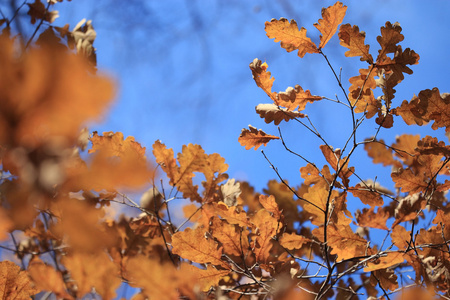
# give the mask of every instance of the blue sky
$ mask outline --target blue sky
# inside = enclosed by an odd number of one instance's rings
[[[207,153],[217,152],[222,155],[230,166],[228,174],[240,180],[247,180],[260,191],[275,175],[259,151],[245,150],[237,141],[240,131],[249,124],[273,134],[277,133],[276,127],[265,123],[255,112],[254,107],[260,103],[270,103],[268,97],[254,83],[248,65],[255,57],[266,61],[275,79],[274,90],[283,91],[287,87],[297,84],[317,95],[344,98],[321,55],[307,55],[301,60],[294,52],[288,53],[265,35],[264,22],[274,18],[295,19],[299,25],[305,27],[313,41],[317,41],[320,33],[312,26],[321,16],[321,7],[332,5],[334,1],[140,1],[130,5],[121,2],[79,0],[55,6],[60,10],[60,24],[70,23],[72,28],[81,18],[92,19],[98,35],[96,41],[99,69],[113,75],[119,88],[117,100],[101,123],[91,125],[90,130],[123,132],[125,136],[131,135],[150,151],[154,141],[160,139],[177,153],[185,143],[201,144]],[[343,23],[357,24],[366,34],[366,42],[372,45],[370,51],[375,57],[378,51],[376,38],[386,21],[400,22],[405,39],[401,44],[414,50],[420,55],[419,65],[412,66],[414,74],[409,76],[398,86],[395,101],[409,100],[423,89],[437,87],[443,92],[450,91],[447,73],[450,68],[449,39],[450,21],[446,15],[450,10],[450,1],[425,1],[342,1],[349,7]],[[349,113],[331,102],[322,101],[306,107],[306,111],[316,127],[335,148],[341,148],[349,133]],[[318,149],[319,140],[291,121],[280,126],[289,146],[322,166],[324,161]],[[305,164],[283,150],[281,143],[274,141],[263,150],[279,169],[282,175],[295,185],[300,183],[299,168]],[[345,58],[336,35],[324,49],[335,69],[342,68],[343,83],[348,87],[348,78],[357,74],[359,69],[367,66],[357,58]],[[381,136],[390,143],[401,133],[426,134],[432,129],[415,126],[396,126],[392,129],[382,131]],[[372,118],[357,137],[363,139],[373,135],[375,126]],[[363,178],[372,178],[380,171],[379,167],[357,169]],[[353,161],[356,166],[370,162],[361,148]],[[442,130],[435,133],[441,140],[446,140]]]

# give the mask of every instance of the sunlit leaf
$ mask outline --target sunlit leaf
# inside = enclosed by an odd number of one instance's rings
[[[343,6],[343,4],[338,1],[334,5],[327,8],[322,8],[322,19],[319,19],[318,23],[313,25],[323,34],[320,37],[320,43],[318,48],[320,49],[324,47],[336,32],[338,27],[342,22],[346,12],[348,6]]]
[[[299,31],[297,24],[294,20],[289,21],[283,17],[278,20],[273,19],[269,22],[266,22],[265,25],[266,34],[270,39],[275,38],[275,42],[281,42],[281,47],[285,49],[289,52],[296,50],[298,50],[298,56],[303,58],[306,53],[318,53],[319,51],[316,46],[306,35],[306,29],[302,27]]]
[[[28,299],[32,296],[40,292],[40,290],[34,287],[32,282],[29,277],[26,271],[20,270],[20,267],[12,262],[8,261],[2,261],[0,264],[0,299],[6,299],[17,300]]]
[[[242,129],[242,131],[238,139],[238,140],[241,145],[241,146],[245,146],[245,149],[248,150],[253,147],[254,147],[256,151],[261,145],[262,145],[266,146],[268,142],[275,139],[279,139],[279,137],[271,135],[266,134],[264,131],[256,129],[256,128],[250,125],[249,124],[249,129]]]
[[[370,46],[365,44],[365,32],[360,32],[359,28],[356,24],[353,27],[349,24],[344,24],[340,26],[339,34],[340,44],[341,45],[349,49],[344,55],[348,57],[361,56],[360,59],[362,61],[366,61],[371,64],[373,61],[372,55],[369,52]]]

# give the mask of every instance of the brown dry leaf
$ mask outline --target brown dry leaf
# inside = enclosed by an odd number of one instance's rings
[[[222,202],[217,203],[211,203],[211,205],[204,205],[202,211],[203,212],[210,216],[219,216],[224,219],[226,219],[229,224],[235,224],[243,228],[247,227],[251,227],[251,224],[247,215],[246,211],[242,209],[235,206],[229,206]]]
[[[195,282],[199,287],[201,291],[206,292],[212,287],[217,286],[220,280],[221,280],[231,272],[228,270],[219,270],[213,267],[208,265],[206,269],[200,269],[192,265],[184,263],[181,265],[180,272],[183,274],[188,274],[195,278]]]
[[[279,241],[280,245],[290,250],[299,249],[306,243],[311,241],[311,240],[301,235],[299,235],[295,233],[285,233],[280,237]]]
[[[259,117],[264,118],[265,122],[268,123],[274,122],[274,125],[278,125],[282,121],[288,121],[297,118],[304,118],[306,115],[296,111],[291,111],[286,108],[280,107],[274,104],[258,104],[256,107],[256,112],[261,116]]]
[[[402,29],[400,24],[396,23],[392,24],[390,22],[386,22],[385,26],[381,28],[381,36],[377,36],[377,40],[381,47],[382,48],[378,51],[379,53],[376,62],[377,64],[383,62],[390,58],[386,55],[389,53],[395,53],[398,49],[398,43],[403,41],[404,37],[401,33]]]
[[[357,256],[361,256],[365,255],[367,250],[368,244],[366,240],[355,233],[353,231],[349,225],[339,225],[329,224],[327,227],[327,245],[331,247],[332,249],[330,253],[338,255],[338,260],[350,259]],[[321,227],[315,229],[311,232],[322,242],[324,242],[324,229],[322,225]]]
[[[271,91],[275,78],[271,77],[271,73],[267,71],[268,66],[267,63],[262,63],[262,61],[256,58],[255,58],[251,64],[250,62],[250,68],[252,72],[253,78],[255,81],[258,87],[259,87],[275,102],[277,97],[277,93]]]
[[[5,299],[17,300],[30,299],[30,297],[40,292],[40,290],[34,287],[32,282],[29,277],[26,271],[20,270],[20,267],[12,262],[8,261],[2,261],[0,264],[0,299]]]
[[[48,142],[49,139],[70,144],[75,144],[83,123],[90,120],[98,119],[105,108],[112,100],[114,93],[113,83],[105,77],[91,75],[88,71],[91,67],[87,61],[79,56],[57,49],[43,46],[38,49],[32,49],[20,56],[9,39],[2,37],[0,41],[0,64],[5,75],[0,78],[0,91],[3,96],[0,106],[0,116],[2,128],[0,135],[0,144],[5,145],[17,144],[33,148]]]
[[[399,108],[393,109],[394,114],[402,116],[403,120],[409,125],[413,124],[422,125],[426,124],[431,121],[434,121],[431,128],[435,130],[442,127],[446,127],[446,132],[450,131],[449,127],[450,125],[450,94],[441,94],[438,88],[434,88],[431,90],[427,89],[420,92],[418,96],[414,96],[410,102],[404,101]]]
[[[379,112],[382,108],[381,101],[375,98],[373,90],[377,87],[375,77],[377,74],[377,69],[374,67],[370,67],[368,68],[359,70],[360,75],[349,78],[349,82],[352,84],[349,89],[349,99],[354,107],[355,105],[355,112],[357,113],[366,112],[366,118],[371,118]]]
[[[359,28],[356,24],[353,27],[349,24],[344,24],[340,26],[338,35],[340,40],[340,45],[345,47],[349,49],[344,55],[348,57],[361,56],[360,59],[362,61],[366,61],[370,64],[374,63],[373,62],[373,58],[369,51],[370,46],[365,44],[365,32],[360,32]]]
[[[77,288],[77,296],[82,297],[87,294],[92,292],[92,288],[95,288],[96,293],[100,295],[104,299],[112,299],[116,297],[116,291],[121,283],[119,269],[111,259],[105,252],[100,251],[96,253],[80,252],[74,252],[63,257],[62,262],[69,272],[72,279],[75,280]]]
[[[379,283],[381,285],[383,289],[393,291],[397,289],[398,287],[397,277],[395,274],[394,270],[390,269],[379,269],[381,270],[376,270],[371,273],[370,281],[373,286],[375,286]]]
[[[376,207],[371,207],[370,209],[364,208],[362,212],[363,213],[359,213],[359,210],[358,210],[356,218],[358,225],[363,227],[367,227],[376,228],[384,230],[388,230],[388,227],[386,226],[386,222],[389,217],[389,213],[388,213],[384,210],[382,208],[378,208],[377,212],[376,213],[374,212],[375,208]]]
[[[223,248],[218,246],[216,242],[211,238],[207,238],[205,234],[206,230],[201,227],[197,227],[195,230],[188,228],[184,231],[175,233],[172,237],[172,245],[173,247],[172,252],[182,257],[182,258],[190,260],[197,263],[209,263],[227,268],[229,267],[222,259]]]
[[[249,124],[249,129],[242,129],[242,131],[238,139],[238,140],[241,145],[241,146],[245,146],[245,149],[248,150],[254,147],[256,151],[261,145],[262,145],[266,146],[269,141],[276,139],[281,139],[278,137],[273,135],[269,135],[264,132],[264,131],[256,129],[256,128],[250,125]]]
[[[213,217],[211,223],[210,227],[212,231],[213,236],[222,244],[223,248],[223,252],[228,255],[232,255],[237,256],[246,255],[249,247],[248,237],[248,230],[242,231],[241,232],[240,228],[216,217]]]
[[[37,257],[34,257],[30,262],[28,268],[28,272],[36,287],[43,291],[53,292],[58,298],[73,299],[73,298],[66,290],[65,284],[62,276],[61,272],[56,270],[51,266],[45,263]]]
[[[53,23],[55,19],[59,16],[57,11],[47,11],[46,6],[40,1],[42,0],[35,0],[33,4],[27,3],[28,7],[29,5],[29,10],[27,14],[31,17],[31,24],[35,24],[37,20],[42,20],[46,21],[50,23]]]
[[[404,134],[396,138],[396,142],[391,146],[398,151],[393,154],[402,160],[404,164],[408,166],[412,166],[415,160],[414,156],[416,151],[417,145],[420,139],[420,135]]]
[[[253,238],[253,242],[251,246],[255,255],[257,261],[261,264],[267,264],[270,260],[270,251],[273,246],[273,238],[281,228],[282,225],[265,209],[260,209],[256,214],[251,217],[251,221],[254,225],[257,234]]]
[[[359,183],[354,187],[350,187],[348,190],[352,193],[354,197],[358,197],[363,203],[372,206],[370,207],[377,206],[381,206],[385,203],[384,202],[380,194],[374,189],[375,190],[370,190],[371,186],[367,187],[364,185],[360,183]]]
[[[403,263],[405,259],[404,256],[405,254],[401,252],[392,252],[386,254],[388,255],[380,257],[375,263],[369,262],[368,261],[367,267],[364,268],[364,272],[369,272],[377,270],[384,269],[391,267],[397,264]]]
[[[265,30],[267,35],[270,39],[275,38],[275,42],[281,42],[281,47],[285,49],[289,52],[296,50],[298,50],[298,56],[302,58],[307,53],[320,53],[316,46],[306,35],[306,29],[302,27],[299,31],[297,24],[294,20],[289,21],[284,18],[280,18],[280,20],[273,19],[269,22],[265,22]]]
[[[310,187],[304,197],[308,202],[303,205],[303,209],[307,212],[312,215],[312,224],[319,226],[323,225],[325,220],[325,216],[324,212],[326,211],[327,202],[329,202],[328,205],[332,203],[331,199],[334,199],[338,197],[339,193],[335,190],[332,191],[329,198],[329,186],[324,182],[320,182]],[[330,199],[330,201],[327,200]]]
[[[279,208],[274,196],[272,195],[267,196],[265,195],[260,195],[259,197],[259,201],[264,208],[269,212],[272,213],[274,217],[278,220],[280,220],[282,217],[282,213]]]
[[[0,207],[0,241],[3,240],[7,239],[9,236],[9,230],[13,228],[13,223],[12,221],[7,214],[7,212],[4,208]],[[0,165],[1,163],[1,158],[0,160]]]
[[[400,249],[406,249],[410,246],[408,244],[411,239],[410,231],[409,233],[403,226],[399,225],[398,225],[394,227],[391,233],[391,239],[395,246]]]
[[[406,300],[404,299],[413,300],[432,300],[436,299],[436,294],[433,290],[428,290],[423,287],[418,286],[410,288],[399,291],[395,299],[398,300]]]
[[[427,178],[423,176],[419,176],[418,174],[414,174],[410,168],[405,169],[401,168],[391,173],[391,177],[395,184],[395,188],[401,188],[402,193],[409,193],[410,195],[421,192],[425,192],[429,186],[429,183],[427,182]]]
[[[419,212],[424,209],[427,204],[427,200],[420,194],[414,194],[410,193],[409,195],[400,200],[399,204],[395,210],[395,220],[391,227],[394,227],[401,222],[410,221],[416,219],[420,215]]]
[[[320,43],[318,48],[321,49],[324,47],[336,32],[338,27],[342,22],[346,12],[348,6],[343,6],[343,4],[338,1],[334,5],[327,8],[322,8],[322,18],[324,19],[319,19],[318,23],[313,25],[323,34],[320,37]]]
[[[323,169],[322,169],[319,174],[319,170],[311,164],[308,163],[305,167],[301,167],[300,170],[301,176],[304,180],[304,184],[309,186],[309,185],[324,181],[325,183],[330,184],[333,180],[332,176],[329,169],[328,165],[324,165]]]
[[[286,107],[290,111],[295,111],[293,110],[301,111],[305,109],[307,103],[313,103],[314,101],[318,101],[322,99],[322,97],[313,95],[311,93],[309,90],[304,90],[300,85],[295,85],[295,87],[289,87],[283,92],[279,92],[276,99],[275,103],[276,105]]]
[[[364,144],[364,148],[367,153],[369,157],[371,157],[374,164],[381,163],[385,166],[392,165],[400,168],[401,164],[393,158],[392,150],[389,148],[385,146],[385,144],[384,140],[380,139],[381,140],[370,142],[368,142]],[[371,141],[373,139],[367,139]]]
[[[354,167],[348,167],[348,161],[343,165],[347,158],[348,157],[341,157],[340,149],[330,149],[330,147],[325,145],[321,145],[320,148],[324,156],[327,161],[335,171],[339,172],[339,176],[342,180],[344,186],[348,187],[349,180],[348,178],[352,175],[354,171]]]
[[[180,275],[178,270],[176,270],[172,263],[167,262],[162,264],[157,259],[151,259],[141,255],[139,255],[129,259],[126,265],[126,276],[129,281],[130,286],[143,289],[143,293],[148,297],[155,299],[178,300],[180,296],[177,290],[177,288],[180,282]],[[186,276],[190,273],[182,273]]]
[[[168,149],[161,141],[157,140],[153,145],[153,154],[155,157],[156,161],[161,167],[172,184],[173,184],[178,180],[179,168],[177,165],[173,150],[170,148]]]
[[[94,206],[89,204],[85,201],[68,198],[63,198],[59,201],[52,204],[51,210],[54,215],[59,221],[50,227],[50,233],[61,239],[65,239],[66,243],[76,250],[95,252],[104,247],[112,245],[115,241],[116,237],[106,230],[107,229],[98,222],[104,215],[103,209],[99,209]]]

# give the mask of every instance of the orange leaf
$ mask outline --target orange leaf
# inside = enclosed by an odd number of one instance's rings
[[[178,232],[173,235],[172,238],[173,253],[179,255],[183,258],[199,263],[209,263],[221,266],[225,268],[229,268],[227,264],[221,259],[223,251],[222,247],[218,248],[216,243],[213,239],[205,237],[205,229],[198,227],[193,230],[189,228],[182,232]]]
[[[376,228],[386,230],[388,230],[388,227],[386,226],[386,222],[389,217],[389,213],[388,213],[381,208],[378,208],[377,212],[375,213],[374,211],[375,207],[371,207],[370,209],[364,208],[362,212],[362,213],[357,212],[357,214],[356,219],[359,226],[366,227]]]
[[[350,259],[357,256],[361,256],[365,255],[367,248],[367,241],[355,233],[353,231],[349,225],[335,225],[329,224],[327,227],[327,245],[332,248],[331,254],[335,254],[338,256],[338,260]],[[323,226],[318,228],[314,229],[312,233],[321,241],[324,242],[324,230]]]
[[[380,194],[375,191],[377,190],[370,190],[372,186],[366,187],[365,185],[358,183],[354,188],[350,187],[349,190],[353,195],[354,197],[358,197],[363,203],[372,206],[381,206],[385,203],[384,202]]]
[[[364,144],[364,148],[366,151],[369,157],[371,157],[374,164],[381,163],[385,166],[391,165],[399,167],[401,166],[393,157],[391,149],[386,147],[383,139],[378,140],[380,141],[368,142]]]
[[[253,245],[255,256],[257,261],[262,264],[265,264],[269,262],[270,254],[270,250],[272,249],[273,243],[272,239],[277,233],[281,229],[281,225],[266,209],[261,209],[251,218],[251,222],[253,223],[256,228],[257,235],[253,239]]]
[[[296,233],[285,233],[280,237],[279,241],[280,245],[290,250],[296,249],[300,249],[305,243],[310,242],[310,239],[307,238],[303,236],[295,234]]]
[[[207,206],[203,206],[203,210],[201,211],[210,210],[208,213],[210,215],[216,215],[221,217],[227,220],[227,222],[231,224],[235,224],[241,227],[250,227],[251,224],[245,210],[239,209],[235,206],[228,207],[224,202],[220,202],[218,203],[213,203]]]
[[[396,171],[391,173],[392,180],[395,182],[395,187],[400,188],[402,192],[407,193],[413,194],[421,192],[425,192],[429,185],[424,176],[419,176],[415,174],[409,169],[403,169],[401,168]]]
[[[391,239],[395,246],[401,250],[409,247],[409,243],[411,239],[410,231],[409,233],[403,226],[399,225],[395,226],[393,229],[390,235],[391,235]]]
[[[116,295],[115,291],[120,286],[121,281],[118,267],[114,264],[106,253],[101,251],[97,253],[74,252],[69,255],[64,256],[62,260],[64,265],[70,273],[71,278],[76,281],[77,289],[77,295],[80,297],[92,292],[92,288],[104,299],[113,299]]]
[[[161,167],[166,174],[172,184],[178,180],[178,172],[179,174],[178,167],[176,161],[174,157],[174,153],[172,149],[167,149],[165,145],[158,140],[153,144],[153,154],[155,157],[157,162]]]
[[[328,146],[324,145],[321,145],[320,148],[325,158],[334,170],[339,172],[339,176],[342,180],[343,184],[347,187],[348,187],[349,180],[348,178],[353,174],[354,168],[355,167],[352,167],[348,168],[348,160],[344,165],[342,164],[346,161],[347,157],[341,157],[341,154],[340,149],[332,149]]]
[[[177,270],[174,268],[173,264],[167,262],[162,264],[157,259],[151,259],[142,255],[138,255],[128,260],[126,266],[126,273],[127,277],[130,281],[130,286],[138,288],[142,288],[146,296],[149,296],[153,299],[159,299],[178,300],[180,295],[177,290],[180,280]],[[186,277],[189,273],[185,273]]]
[[[420,125],[424,125],[431,121],[434,121],[431,128],[435,130],[442,127],[446,127],[446,132],[450,132],[450,94],[444,94],[441,95],[438,88],[434,88],[431,90],[427,89],[420,92],[418,96],[414,96],[409,103],[405,100],[400,107],[393,109],[393,114],[400,115],[408,125],[415,124]]]
[[[404,258],[404,253],[400,252],[391,252],[386,255],[379,258],[376,263],[368,262],[367,267],[364,268],[364,272],[369,272],[377,270],[384,269],[388,268],[397,264],[403,263],[405,259]]]
[[[374,63],[373,62],[373,58],[369,51],[370,46],[364,44],[365,38],[365,32],[360,32],[358,26],[354,24],[353,28],[350,24],[344,24],[340,26],[339,34],[338,34],[340,41],[340,45],[341,45],[349,49],[344,55],[348,57],[361,56],[360,61],[366,61],[370,64]]]
[[[255,58],[251,64],[250,62],[250,68],[252,72],[253,78],[255,81],[258,87],[260,87],[274,102],[276,101],[277,93],[271,91],[275,78],[271,77],[271,73],[267,71],[268,66],[267,63],[262,63],[260,59]]]
[[[250,125],[249,126],[249,130],[247,129],[242,129],[242,131],[238,139],[238,140],[241,145],[241,146],[245,146],[245,149],[248,150],[253,147],[255,147],[255,151],[256,150],[262,145],[266,146],[268,142],[275,139],[279,139],[279,137],[271,135],[266,134],[263,130],[258,130],[254,127]]]
[[[373,91],[377,86],[375,79],[375,77],[377,74],[377,69],[372,67],[367,68],[369,69],[360,69],[359,71],[360,75],[349,78],[349,82],[352,84],[349,89],[349,99],[354,107],[355,105],[355,112],[358,113],[365,112],[367,118],[371,118],[379,112],[382,108],[381,101],[375,98]]]
[[[328,195],[329,195],[328,185],[324,181],[309,187],[308,192],[304,196],[304,198],[309,201],[302,206],[304,210],[312,215],[312,221],[311,219],[312,224],[319,226],[324,224],[325,218],[324,212],[325,212],[328,200],[330,199],[329,203],[331,203],[331,199],[335,198],[339,195],[337,191],[333,190],[329,199]]]
[[[71,295],[67,293],[64,281],[61,272],[57,271],[51,266],[46,264],[38,258],[36,257],[30,261],[28,268],[28,272],[36,287],[40,289],[40,290],[52,292],[59,298],[70,299],[74,299]]]
[[[220,280],[221,280],[231,272],[228,270],[219,270],[214,268],[208,265],[206,270],[200,269],[192,265],[184,263],[181,267],[180,271],[184,274],[189,274],[195,278],[195,282],[199,285],[201,291],[206,292],[212,287],[217,286]]]
[[[262,206],[268,211],[273,214],[274,217],[279,221],[282,216],[282,214],[280,210],[279,209],[277,202],[275,201],[275,197],[272,195],[267,196],[265,195],[260,195],[259,198],[259,200]]]
[[[274,125],[279,125],[282,120],[287,121],[297,118],[302,118],[306,116],[299,112],[294,111],[290,111],[286,108],[282,108],[274,104],[258,104],[256,107],[256,111],[260,116],[260,117],[264,119],[266,123],[274,122]]]
[[[324,19],[319,19],[318,23],[313,25],[323,34],[320,37],[320,43],[318,48],[321,49],[325,46],[335,33],[337,31],[337,27],[341,24],[345,15],[348,6],[343,6],[342,2],[336,2],[334,5],[327,8],[322,8],[322,18]]]
[[[306,35],[306,29],[302,27],[299,31],[297,24],[293,19],[290,23],[286,18],[280,18],[280,20],[273,19],[269,22],[265,22],[265,30],[267,35],[270,39],[275,38],[275,42],[281,41],[281,47],[285,49],[289,52],[296,50],[298,50],[298,56],[302,58],[307,53],[319,53],[319,52],[316,46]]]
[[[223,220],[218,219],[217,217],[213,217],[211,227],[214,236],[223,246],[223,250],[225,254],[239,256],[246,255],[249,245],[247,236],[249,231],[244,232],[238,229],[240,228],[227,222]]]
[[[28,299],[32,296],[40,292],[41,291],[34,287],[26,271],[21,271],[19,266],[9,261],[2,261],[0,264],[0,299],[6,299],[17,300]]]
[[[283,92],[278,93],[278,97],[274,104],[285,107],[290,111],[294,111],[296,108],[299,112],[305,109],[307,103],[313,103],[314,101],[318,101],[323,98],[320,96],[311,95],[311,92],[308,90],[304,90],[301,86],[297,85],[293,88],[289,87]]]
[[[60,144],[61,140],[70,144],[76,143],[81,127],[86,121],[100,118],[101,113],[112,100],[114,92],[113,83],[105,77],[92,75],[87,72],[90,67],[89,63],[78,55],[74,55],[57,49],[43,46],[38,49],[33,49],[21,54],[16,51],[9,39],[2,37],[0,41],[0,63],[4,75],[0,80],[0,92],[3,96],[0,105],[0,144],[5,145],[19,143],[23,146],[34,148],[52,139]]]
[[[379,269],[381,270],[376,270],[371,273],[370,282],[372,286],[376,286],[378,284],[384,289],[393,291],[397,289],[398,288],[398,284],[397,277],[395,274],[394,270],[390,269]]]

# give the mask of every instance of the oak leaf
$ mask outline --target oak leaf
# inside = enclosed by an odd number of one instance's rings
[[[388,212],[379,207],[376,213],[374,212],[375,208],[376,207],[371,207],[370,209],[364,208],[362,212],[357,211],[356,216],[357,224],[360,226],[365,227],[376,228],[384,230],[388,230],[388,227],[386,225],[387,220],[390,216]]]
[[[272,216],[267,210],[261,208],[253,217],[252,215],[251,221],[254,225],[256,234],[253,238],[252,248],[255,255],[257,261],[262,264],[267,264],[270,260],[270,251],[273,246],[273,239],[282,226],[277,219]]]
[[[431,128],[435,130],[442,127],[446,127],[446,132],[450,131],[449,126],[450,128],[450,94],[440,94],[438,87],[431,90],[427,89],[420,92],[418,96],[414,96],[410,102],[404,101],[401,106],[393,110],[394,114],[402,116],[403,120],[409,125],[413,124],[422,125],[426,124],[431,121],[434,121]]]
[[[0,298],[3,299],[19,300],[26,299],[30,299],[30,297],[40,292],[40,290],[34,287],[32,282],[29,277],[26,271],[20,270],[20,267],[12,262],[8,261],[2,261],[0,264]]]
[[[376,67],[371,67],[359,70],[360,75],[349,78],[351,85],[349,89],[349,99],[351,103],[355,108],[355,112],[358,113],[365,112],[367,118],[371,118],[379,112],[382,108],[381,101],[375,98],[373,90],[377,87],[375,77],[377,75],[377,71]]]
[[[236,206],[237,204],[237,197],[241,194],[240,183],[235,181],[234,177],[233,179],[229,179],[226,183],[221,186],[221,192],[223,200],[224,203],[228,206]]]
[[[364,148],[367,153],[369,157],[371,157],[374,164],[380,163],[384,166],[390,165],[399,167],[402,165],[394,159],[391,149],[387,147],[383,139],[372,141],[372,139],[368,139],[366,143],[364,144]]]
[[[126,275],[132,287],[142,288],[144,293],[147,297],[143,298],[151,297],[153,299],[160,299],[177,300],[180,296],[177,288],[180,283],[180,276],[172,263],[160,263],[158,260],[149,258],[142,255],[138,255],[128,260],[126,266]],[[184,273],[187,277],[190,273]]]
[[[291,111],[286,108],[280,107],[274,104],[258,104],[255,109],[258,114],[259,114],[261,118],[264,118],[265,122],[268,123],[272,122],[276,125],[280,124],[281,121],[288,121],[297,118],[304,118],[306,115],[296,111]]]
[[[206,292],[213,286],[217,286],[220,280],[221,280],[231,272],[228,270],[220,270],[208,265],[206,269],[200,269],[192,265],[186,264],[185,263],[181,265],[180,271],[183,274],[188,274],[195,278],[195,282],[199,287],[201,291]]]
[[[395,53],[398,49],[398,43],[403,41],[404,37],[401,33],[402,29],[399,23],[390,24],[390,22],[386,22],[385,26],[381,28],[381,35],[377,37],[377,40],[381,47],[382,48],[378,51],[379,53],[376,62],[381,63],[388,58],[387,53]]]
[[[327,227],[327,245],[331,247],[332,249],[330,253],[338,255],[338,260],[350,259],[354,257],[360,256],[364,256],[366,252],[368,245],[366,240],[355,233],[353,231],[349,225],[339,225],[329,224]],[[312,233],[322,242],[324,242],[324,229],[322,225],[321,227],[314,229]]]
[[[338,35],[340,40],[340,45],[341,45],[349,49],[344,55],[348,57],[361,56],[360,59],[362,61],[366,61],[370,64],[374,63],[373,62],[373,58],[369,51],[370,46],[365,44],[365,32],[360,31],[358,26],[354,24],[353,28],[350,24],[344,24],[340,26]]]
[[[262,63],[262,61],[257,58],[255,58],[251,64],[250,62],[250,68],[252,72],[253,78],[255,81],[258,87],[260,87],[274,102],[276,101],[277,93],[271,91],[275,78],[271,77],[271,73],[267,71],[268,66],[266,62]]]
[[[272,213],[274,217],[278,220],[279,220],[283,217],[282,212],[279,208],[274,196],[272,195],[267,196],[265,195],[260,195],[259,198],[259,200],[261,204],[268,212]]]
[[[62,274],[51,266],[45,263],[41,260],[35,256],[30,262],[28,268],[28,272],[36,287],[43,291],[53,292],[57,297],[67,299],[74,299],[66,290],[66,289]]]
[[[323,34],[320,37],[320,43],[318,48],[321,49],[324,47],[336,32],[338,27],[342,22],[346,12],[348,6],[343,6],[343,4],[338,1],[333,5],[327,8],[322,8],[322,18],[324,19],[319,19],[318,23],[313,25]]]
[[[303,244],[310,242],[311,240],[301,235],[299,235],[295,233],[285,233],[280,237],[279,241],[280,245],[290,250],[299,249],[303,246]]]
[[[384,269],[391,267],[397,264],[403,263],[405,259],[404,257],[404,253],[400,252],[390,252],[385,256],[379,257],[375,263],[371,262],[368,262],[367,267],[364,268],[364,272],[369,272],[377,270]]]
[[[205,235],[205,229],[201,227],[197,227],[195,230],[188,228],[184,231],[175,233],[172,237],[172,245],[173,247],[172,252],[182,257],[182,258],[190,260],[197,263],[209,263],[227,268],[229,268],[227,264],[221,259],[223,251],[223,247],[218,247],[217,243],[211,238],[207,238]]]
[[[246,255],[249,248],[248,235],[248,231],[241,231],[238,227],[216,217],[213,217],[211,223],[211,227],[214,238],[215,238],[220,242],[223,247],[223,251],[228,255],[232,255],[237,256]]]
[[[261,145],[262,145],[266,146],[268,142],[275,139],[279,139],[279,137],[273,135],[269,135],[264,132],[264,131],[256,129],[256,128],[250,125],[249,124],[249,129],[242,129],[242,131],[238,139],[238,140],[241,145],[241,146],[245,146],[245,149],[248,150],[253,147],[254,147],[256,151]]]
[[[421,214],[420,212],[424,209],[427,204],[427,200],[420,194],[409,193],[409,195],[400,200],[398,205],[395,211],[395,220],[391,227],[393,227],[402,222],[414,220]]]
[[[311,93],[309,90],[304,90],[300,85],[295,85],[295,87],[289,87],[283,92],[278,93],[277,101],[274,104],[285,107],[290,111],[298,110],[296,111],[301,111],[305,109],[307,103],[313,103],[314,101],[318,101],[322,99],[322,97],[313,95]]]
[[[325,158],[334,170],[338,172],[338,176],[342,179],[344,186],[348,187],[349,177],[354,173],[354,167],[348,167],[348,162],[347,157],[341,157],[341,153],[340,149],[333,149],[326,145],[321,145],[320,148]]]
[[[312,215],[312,224],[319,226],[323,225],[325,221],[325,217],[324,212],[326,211],[327,205],[331,205],[332,200],[338,197],[339,193],[335,190],[329,193],[329,186],[323,182],[318,183],[308,188],[308,192],[303,197],[308,201],[303,206],[304,210]]]
[[[275,42],[281,42],[281,47],[287,50],[287,52],[291,52],[298,49],[298,56],[302,58],[307,53],[319,53],[319,51],[314,43],[306,35],[306,29],[302,27],[299,31],[297,24],[294,20],[289,21],[284,18],[280,18],[280,20],[273,19],[269,22],[265,22],[265,30],[267,35],[270,39],[275,38]]]
[[[395,274],[394,270],[390,269],[378,269],[380,270],[376,270],[371,273],[370,281],[373,286],[376,286],[378,283],[383,289],[393,291],[397,289],[398,288],[398,284],[397,277]]]
[[[113,299],[116,295],[116,289],[120,286],[121,282],[119,270],[116,265],[105,252],[100,252],[93,254],[94,253],[75,252],[63,257],[62,261],[64,265],[70,273],[71,278],[76,281],[77,291],[77,295],[80,297],[92,292],[93,287],[94,289],[103,299]]]
[[[352,193],[354,197],[358,197],[363,203],[372,206],[370,207],[377,206],[381,206],[385,203],[384,202],[381,196],[376,190],[372,190],[372,186],[367,186],[360,183],[359,183],[354,187],[350,187],[349,190]]]
[[[395,187],[400,188],[402,192],[407,193],[413,194],[421,192],[425,192],[429,186],[429,183],[426,181],[424,176],[419,176],[413,172],[410,168],[405,169],[401,168],[391,173],[391,178],[395,183]]]

